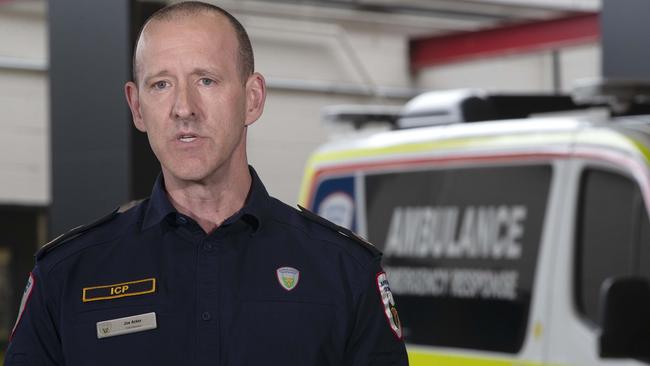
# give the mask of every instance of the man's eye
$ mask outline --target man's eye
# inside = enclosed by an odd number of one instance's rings
[[[165,81],[158,81],[153,84],[153,88],[156,89],[163,89],[167,86],[167,82]]]
[[[201,84],[205,86],[209,86],[213,84],[214,82],[214,80],[207,78],[203,78],[201,79],[200,80]]]

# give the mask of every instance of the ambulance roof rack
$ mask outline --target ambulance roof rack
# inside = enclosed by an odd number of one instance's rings
[[[330,122],[338,122],[351,123],[357,130],[367,124],[375,122],[381,122],[388,123],[394,126],[402,110],[402,106],[363,105],[362,105],[334,105],[322,108],[322,120]]]
[[[397,128],[408,128],[466,122],[526,118],[533,114],[573,110],[585,108],[575,104],[570,96],[558,95],[528,94],[489,94],[485,91],[474,89],[443,91],[428,92],[417,96],[406,104],[397,122]]]
[[[454,90],[426,92],[414,98],[402,107],[369,105],[344,105],[325,107],[322,114],[325,121],[351,123],[358,129],[367,124],[374,122],[382,122],[391,124],[393,128],[400,129],[447,124],[521,118],[525,118],[533,114],[564,111],[581,109],[586,107],[575,104],[570,96],[546,95],[492,95],[477,89]]]
[[[629,79],[617,78],[597,78],[593,79],[585,79],[577,81],[572,91],[572,95],[575,102],[580,105],[607,105],[615,115],[623,115],[650,114],[650,80]]]

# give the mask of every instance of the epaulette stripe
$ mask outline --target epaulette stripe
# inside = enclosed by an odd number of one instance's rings
[[[374,246],[374,245],[363,238],[349,229],[338,225],[316,214],[300,205],[298,205],[299,211],[302,215],[311,220],[316,222],[337,232],[342,235],[347,237],[355,241],[363,246],[367,249],[371,251],[375,255],[382,255],[381,251]]]
[[[127,203],[122,205],[116,209],[117,213],[123,213],[131,209],[143,202],[146,199],[141,199],[137,200],[133,200]]]
[[[67,241],[72,239],[83,233],[112,219],[120,212],[118,207],[109,214],[89,224],[85,225],[79,226],[67,232],[60,235],[54,239],[42,246],[35,254],[36,260],[40,260],[43,256]]]

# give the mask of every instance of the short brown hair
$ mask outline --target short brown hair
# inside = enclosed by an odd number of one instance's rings
[[[242,24],[231,14],[225,10],[217,6],[197,1],[187,1],[168,6],[157,11],[148,18],[138,34],[135,45],[133,54],[132,67],[133,80],[137,83],[137,63],[136,59],[138,44],[146,25],[153,21],[157,21],[164,20],[168,21],[173,20],[187,16],[203,13],[210,13],[223,16],[227,19],[233,28],[236,34],[238,42],[238,51],[239,61],[238,66],[242,80],[245,82],[250,75],[254,72],[254,59],[252,47],[248,34]]]

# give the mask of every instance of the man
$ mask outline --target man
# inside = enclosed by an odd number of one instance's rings
[[[151,197],[130,208],[121,209],[95,223],[76,229],[40,249],[21,304],[21,309],[6,356],[5,365],[403,365],[407,363],[400,325],[386,277],[379,265],[380,253],[350,233],[308,212],[295,210],[270,197],[246,159],[246,131],[262,114],[266,94],[264,78],[253,70],[253,56],[246,32],[229,13],[210,5],[191,2],[170,6],[153,15],[143,27],[134,56],[134,82],[128,82],[124,88],[136,128],[147,133],[152,149],[161,163],[162,173],[155,184]]]

